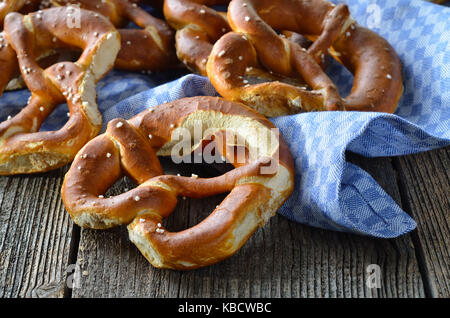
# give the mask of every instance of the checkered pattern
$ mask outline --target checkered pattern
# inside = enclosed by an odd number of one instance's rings
[[[322,228],[386,238],[399,236],[415,228],[416,224],[383,190],[366,172],[345,160],[345,152],[350,151],[369,157],[406,155],[450,145],[450,8],[416,0],[380,0],[368,2],[361,0],[346,0],[355,19],[362,25],[366,25],[387,39],[394,47],[402,60],[405,91],[395,115],[365,112],[329,112],[307,113],[271,119],[280,129],[291,150],[295,160],[295,190],[293,195],[278,212],[294,221]],[[161,73],[149,76],[113,71],[98,86],[98,100],[105,122],[117,117],[128,118],[146,108],[183,97],[217,94],[207,79],[193,75]],[[29,93],[23,92],[8,92],[0,100],[0,120],[17,113],[26,102]],[[351,90],[352,75],[336,63],[332,63],[328,72],[344,96]],[[52,130],[62,126],[67,106],[61,106],[46,122],[43,129]]]

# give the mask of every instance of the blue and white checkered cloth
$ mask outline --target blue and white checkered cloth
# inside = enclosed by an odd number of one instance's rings
[[[410,216],[400,209],[371,176],[358,167],[346,161],[344,152],[349,151],[368,157],[397,156],[420,152],[450,145],[450,8],[416,0],[345,0],[358,24],[367,26],[386,38],[394,47],[402,60],[405,91],[395,115],[365,112],[316,112],[273,118],[273,123],[280,129],[290,148],[295,160],[295,190],[292,196],[278,212],[292,220],[312,226],[385,238],[397,237],[414,229],[417,225]],[[190,74],[161,73],[152,75],[146,75],[113,71],[99,84],[98,91],[99,106],[103,114],[105,123],[116,117],[128,118],[146,108],[184,97],[203,95],[218,95],[206,78]],[[29,93],[25,91],[5,93],[0,99],[0,120],[17,113],[27,100]],[[344,97],[351,90],[352,75],[337,63],[333,63],[327,72],[338,86]],[[58,108],[46,122],[42,129],[53,130],[62,126],[66,117],[67,105]]]

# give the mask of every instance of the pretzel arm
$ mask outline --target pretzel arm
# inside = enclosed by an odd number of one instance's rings
[[[176,47],[178,56],[183,62],[186,66],[192,70],[197,70],[200,74],[205,76],[207,75],[206,68],[206,63],[207,61],[213,46],[208,40],[208,37],[206,33],[200,30],[197,30],[193,28],[186,27],[178,31],[176,35]]]
[[[130,239],[153,265],[157,267],[167,267],[185,270],[213,264],[233,255],[255,231],[259,225],[252,220],[259,219],[261,211],[265,210],[265,205],[262,201],[270,197],[270,191],[263,186],[246,184],[235,187],[228,196],[208,217],[198,224],[188,229],[178,232],[167,231],[161,223],[161,218],[153,213],[143,214],[135,219],[128,227]],[[164,259],[159,257],[164,254]]]
[[[136,131],[128,122],[122,119],[115,119],[108,124],[107,135],[112,139],[120,154],[120,158],[122,167],[127,175],[135,181],[136,183],[141,184],[147,180],[164,173],[155,152],[150,145],[141,134]]]
[[[202,198],[231,191],[237,184],[241,178],[260,175],[260,168],[271,158],[262,158],[257,161],[247,165],[236,168],[220,176],[212,178],[198,178],[194,176],[192,177],[187,177],[168,175],[163,175],[150,180],[149,181],[150,184],[161,182],[171,188],[177,196],[181,196],[195,198]],[[270,177],[271,175],[266,175]]]
[[[0,36],[0,68],[2,71],[2,75],[0,78],[0,96],[7,86],[9,82],[13,76],[19,73],[19,68],[17,59],[15,51],[11,47],[7,41],[5,37],[5,33],[1,31]]]
[[[336,86],[323,70],[319,64],[297,44],[290,42],[290,46],[293,53],[293,63],[296,70],[314,90],[322,91],[324,98],[324,110],[342,110],[342,99]]]
[[[332,9],[324,20],[322,33],[318,37],[307,51],[314,59],[318,64],[322,65],[324,62],[324,56],[332,45],[342,32],[343,27],[348,20],[350,15],[350,13],[347,6],[343,4],[339,4]]]

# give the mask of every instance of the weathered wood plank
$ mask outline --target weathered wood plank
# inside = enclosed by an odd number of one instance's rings
[[[32,176],[8,177],[0,177],[0,297],[64,297],[72,234],[72,223],[63,206],[60,196],[60,188],[64,170],[63,168],[53,172]]]
[[[79,271],[81,279],[80,287],[73,290],[72,297],[347,297],[425,297],[424,291],[413,244],[409,235],[394,240],[381,240],[311,228],[292,222],[277,214],[264,228],[258,230],[241,250],[231,258],[213,266],[189,272],[154,269],[128,240],[126,228],[103,231],[82,230],[78,255]],[[165,223],[169,230],[176,231],[193,225],[204,219],[224,196],[219,196],[206,200],[181,200],[176,211]],[[391,195],[399,201],[399,196],[391,163],[388,159],[363,159],[352,155],[353,160],[361,165],[373,175]],[[371,289],[366,286],[367,268],[372,263],[381,267],[381,288]],[[127,181],[123,181],[114,187],[112,193],[118,193],[131,186]],[[195,170],[201,176],[211,176],[211,168]],[[183,174],[190,175],[192,167],[184,167]]]
[[[403,201],[405,202],[405,208],[419,224],[415,235],[419,258],[423,263],[422,271],[424,276],[425,285],[430,296],[446,298],[450,297],[450,201],[450,147],[442,149],[424,153],[396,158],[394,162],[398,171]]]
[[[425,297],[425,292],[421,276],[419,273],[420,265],[416,257],[416,248],[413,243],[412,234],[408,234],[396,239],[384,240],[376,240],[390,243],[385,247],[388,248],[390,257],[384,257],[382,251],[378,253],[381,262],[387,265],[383,268],[385,280],[396,280],[397,285],[391,284],[390,288],[386,288],[385,293],[383,297]],[[369,173],[394,200],[401,208],[403,204],[397,182],[396,174],[392,164],[392,158],[366,158],[349,153],[349,160],[356,164]]]

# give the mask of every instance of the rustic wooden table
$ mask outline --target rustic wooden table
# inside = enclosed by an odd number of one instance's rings
[[[259,297],[450,297],[450,275],[449,186],[450,148],[401,157],[369,159],[348,153],[349,159],[370,173],[382,186],[418,223],[418,229],[397,239],[377,239],[316,229],[295,223],[277,214],[264,228],[258,230],[242,249],[231,258],[213,266],[189,272],[154,269],[128,240],[126,227],[103,231],[85,230],[73,225],[61,202],[60,189],[67,167],[49,173],[32,176],[0,177],[0,297]],[[206,201],[192,200],[181,201],[176,212],[166,222],[170,230],[179,230],[195,224],[208,215],[222,197],[215,197]],[[381,270],[381,288],[370,288],[365,284],[368,277],[367,266],[371,264],[378,264]],[[185,174],[191,169],[201,176],[217,175],[217,170],[203,166],[182,167]],[[112,194],[132,186],[129,181],[124,179],[113,187]],[[170,171],[176,168],[166,162],[165,167]]]

